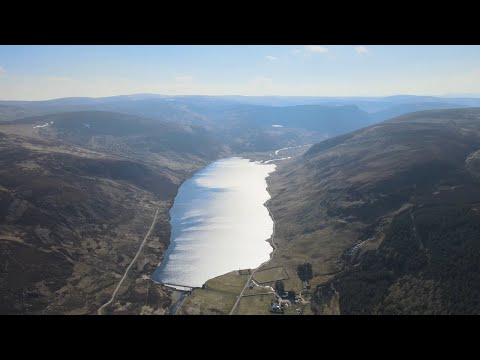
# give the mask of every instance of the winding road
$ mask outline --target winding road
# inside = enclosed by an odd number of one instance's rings
[[[139,256],[151,233],[152,232],[157,220],[158,213],[158,209],[156,209],[155,215],[152,223],[139,248],[135,256],[125,271],[125,272],[114,291],[110,300],[99,308],[97,312],[99,316],[100,315],[103,315],[103,310],[109,305],[113,302],[116,295],[123,282],[127,276],[129,271]]]
[[[278,155],[278,153],[281,151],[285,150],[298,148],[303,147],[310,146],[313,144],[304,144],[306,145],[301,145],[290,147],[282,148],[275,151],[275,155],[279,156]]]

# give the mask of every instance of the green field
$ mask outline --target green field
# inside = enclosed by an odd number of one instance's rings
[[[283,266],[277,266],[279,267],[275,267],[259,271],[255,273],[253,277],[256,282],[260,284],[264,284],[276,281],[277,280],[284,280],[289,278],[289,277]]]
[[[231,293],[237,295],[241,292],[247,281],[250,275],[239,275],[237,271],[233,271],[224,275],[208,280],[206,284],[208,289],[223,292]]]
[[[229,314],[236,300],[246,283],[250,275],[239,275],[237,270],[212,279],[206,282],[206,289],[195,289],[187,298],[180,308],[178,314],[182,315],[187,314]]]
[[[274,299],[274,294],[268,295],[260,295],[256,296],[242,297],[239,303],[237,310],[238,315],[271,315],[270,308],[271,304],[271,300]]]
[[[260,286],[256,286],[251,289],[247,287],[244,292],[244,295],[258,294],[263,293],[271,292],[272,290],[271,288],[267,287]]]
[[[236,295],[221,292],[202,289],[195,289],[187,298],[177,313],[180,315],[209,314],[224,314],[228,315],[236,300]]]

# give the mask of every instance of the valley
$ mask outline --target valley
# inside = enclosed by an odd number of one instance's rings
[[[186,320],[209,321],[202,333],[212,340],[210,316],[225,317],[228,323],[252,320],[239,315],[265,316],[274,323],[276,343],[283,334],[285,320],[315,321],[313,333],[302,326],[290,327],[300,334],[336,333],[321,321],[342,321],[341,329],[360,334],[343,322],[354,316],[395,315],[480,315],[480,45],[412,44],[357,44],[364,36],[365,24],[350,32],[343,46],[324,38],[327,44],[260,44],[259,37],[279,32],[274,26],[254,34],[253,43],[228,44],[235,39],[220,28],[227,41],[202,40],[197,44],[178,39],[176,26],[160,31],[162,21],[142,23],[152,28],[145,38],[122,40],[120,27],[105,26],[84,44],[78,35],[70,45],[67,27],[53,24],[56,36],[41,39],[48,22],[30,31],[33,41],[10,40],[20,27],[6,29],[7,42],[0,46],[0,312],[36,338],[43,333],[54,339],[50,331],[37,331],[24,321],[68,320],[123,321],[136,319],[159,322],[152,333],[162,342],[169,333],[181,341],[184,337],[170,327],[175,322],[185,333],[184,316],[201,315]],[[145,328],[122,326],[116,330],[132,329],[146,336]],[[453,33],[429,26],[428,34]],[[377,26],[375,37],[393,35]],[[233,333],[224,325],[218,329],[231,339]],[[203,26],[186,32],[195,35],[204,31]],[[424,35],[412,31],[414,44]],[[73,338],[64,323],[58,328]],[[314,31],[323,36],[336,31]],[[468,31],[453,38],[464,39]]]
[[[62,99],[43,102],[0,102],[0,282],[0,313],[7,314],[271,314],[272,301],[288,301],[274,294],[275,281],[281,280],[286,291],[293,291],[301,297],[285,314],[468,314],[479,313],[476,270],[479,258],[478,235],[480,123],[480,110],[464,100],[457,109],[447,109],[451,103],[429,99],[416,104],[413,99],[357,100],[305,99],[306,103],[282,107],[217,97],[177,97],[174,101],[140,96],[136,98]],[[171,242],[171,209],[182,185],[202,169],[219,160],[238,157],[277,167],[266,179],[271,198],[265,203],[275,224],[272,240],[275,250],[267,262],[260,261],[239,271],[231,264],[225,274],[210,278],[187,296],[151,280],[151,276],[163,261]],[[308,262],[314,268],[308,290],[297,275],[297,266]],[[401,115],[403,110],[438,108]],[[228,211],[231,203],[221,200]],[[267,98],[258,101],[287,101]],[[384,120],[393,113],[401,116]]]

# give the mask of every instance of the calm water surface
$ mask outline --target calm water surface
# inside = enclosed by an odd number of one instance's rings
[[[237,269],[254,268],[268,260],[272,249],[268,242],[273,230],[273,222],[264,204],[270,197],[267,191],[266,177],[275,170],[275,164],[263,164],[236,157],[217,161],[202,169],[180,187],[173,206],[170,212],[172,229],[170,245],[163,261],[151,277],[163,283],[196,287],[202,285],[209,279]]]

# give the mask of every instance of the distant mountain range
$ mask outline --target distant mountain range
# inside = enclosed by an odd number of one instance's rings
[[[384,97],[292,97],[270,96],[260,97],[238,96],[170,96],[150,94],[138,94],[98,98],[66,98],[43,101],[0,101],[0,122],[10,121],[25,117],[67,112],[90,111],[107,111],[128,114],[155,120],[205,128],[232,145],[235,151],[265,151],[300,142],[309,143],[357,129],[381,121],[410,112],[422,110],[456,108],[480,106],[480,98],[446,98],[426,96],[412,96],[404,95]]]
[[[157,105],[161,110],[161,106],[178,108],[187,107],[201,112],[210,109],[230,108],[236,105],[257,105],[279,107],[302,105],[314,105],[337,106],[353,105],[366,112],[373,113],[397,106],[422,103],[438,104],[449,104],[453,107],[467,106],[471,107],[480,106],[480,97],[456,96],[446,96],[442,97],[426,96],[402,95],[383,97],[316,97],[294,96],[173,96],[150,94],[135,94],[98,98],[81,97],[56,99],[41,101],[16,101],[6,100],[0,101],[0,105],[8,105],[36,111],[46,111],[54,109],[58,111],[73,111],[83,107],[83,110],[109,110],[116,111],[125,110],[137,112],[141,110],[157,116],[161,114],[151,112]],[[148,109],[140,110],[141,106]],[[115,106],[114,110],[110,106]]]

